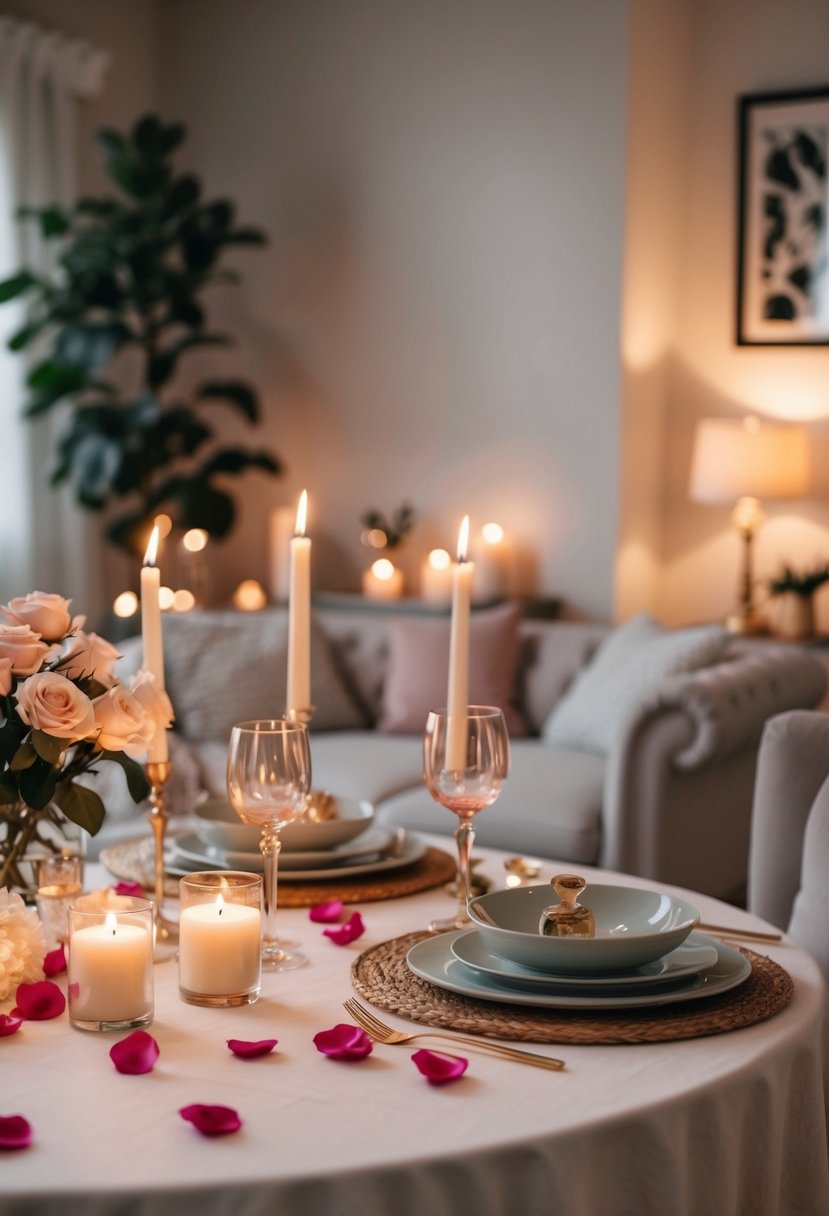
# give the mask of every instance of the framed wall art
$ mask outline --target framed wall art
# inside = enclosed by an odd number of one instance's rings
[[[799,92],[746,95],[739,99],[739,171],[737,338],[738,345],[829,345],[829,243],[827,239],[829,132],[829,85]]]

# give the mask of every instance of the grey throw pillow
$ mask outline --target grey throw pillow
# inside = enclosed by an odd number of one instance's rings
[[[666,629],[647,614],[641,614],[613,631],[600,647],[592,660],[579,674],[547,719],[542,729],[542,736],[548,743],[604,754],[610,751],[626,724],[658,691],[660,684],[665,677],[707,666],[722,657],[730,637],[721,625],[709,625],[683,629]]]

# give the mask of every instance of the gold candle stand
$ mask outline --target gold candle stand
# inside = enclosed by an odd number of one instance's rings
[[[165,793],[172,771],[172,763],[168,761],[148,761],[145,766],[145,772],[151,787],[149,797],[151,808],[149,819],[153,833],[155,850],[154,855],[154,909],[153,914],[156,945],[174,944],[178,939],[178,925],[166,917],[163,910],[164,898],[164,847],[168,817]]]

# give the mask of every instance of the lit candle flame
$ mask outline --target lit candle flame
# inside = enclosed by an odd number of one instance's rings
[[[217,895],[216,902],[217,913],[219,917],[221,916],[223,911],[224,905],[224,899],[221,893]]]
[[[148,566],[157,566],[157,559],[159,539],[159,528],[156,524],[152,530],[147,548],[144,556],[143,565]]]
[[[428,563],[431,568],[435,570],[447,570],[451,563],[451,557],[445,549],[437,548],[430,551],[428,558]]]
[[[297,509],[295,527],[295,536],[304,536],[306,530],[307,508],[307,490],[303,490],[300,496]]]
[[[491,522],[484,525],[482,529],[482,537],[487,544],[498,545],[504,540],[504,530],[498,523]]]
[[[371,569],[374,576],[381,581],[388,581],[393,577],[395,568],[390,560],[382,558],[377,560],[372,564]]]
[[[462,563],[468,561],[469,523],[469,516],[465,515],[460,527],[458,539],[457,557],[458,561]]]
[[[106,914],[105,921],[105,925],[106,929],[111,931],[112,935],[115,937],[117,925],[117,919],[114,913],[111,911]]]

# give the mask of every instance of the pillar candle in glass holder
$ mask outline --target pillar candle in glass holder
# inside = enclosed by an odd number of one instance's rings
[[[421,568],[420,593],[422,599],[435,604],[450,604],[452,596],[452,563],[450,555],[445,549],[438,548],[430,551]]]
[[[462,771],[466,765],[466,740],[467,736],[469,669],[469,646],[471,591],[475,564],[468,560],[469,517],[465,515],[459,531],[457,560],[452,569],[452,603],[447,711],[448,715],[446,757],[446,766],[449,771]]]
[[[375,561],[368,570],[364,571],[362,578],[362,588],[364,596],[371,599],[392,600],[399,599],[403,592],[403,572],[398,568],[387,558],[380,558]]]
[[[310,576],[311,540],[305,535],[307,511],[307,491],[303,490],[298,503],[294,536],[290,539],[290,584],[286,708],[288,717],[294,716],[311,707],[310,672]]]
[[[203,871],[186,876],[180,883],[179,960],[179,986],[182,999],[193,1004],[223,1007],[253,1003],[260,992],[261,918],[262,880],[260,876],[242,872]]]
[[[159,533],[158,526],[154,526],[145,555],[140,578],[143,655],[143,668],[153,674],[157,688],[162,691],[165,687],[164,672],[163,639],[160,600],[160,570],[157,564]],[[154,763],[165,763],[168,758],[167,730],[157,729],[149,745],[147,759]]]
[[[69,1017],[72,1024],[80,1029],[99,1030],[135,1028],[149,1025],[153,1017],[153,942],[152,905],[149,900],[126,896],[118,898],[117,906],[106,908],[80,908],[77,903],[69,910],[69,949],[68,972]]]

